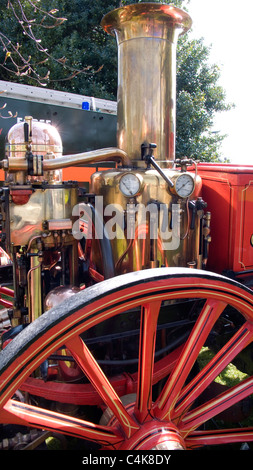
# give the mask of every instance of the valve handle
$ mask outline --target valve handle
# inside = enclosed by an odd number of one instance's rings
[[[167,177],[167,176],[157,163],[154,158],[152,150],[157,147],[155,143],[148,143],[144,142],[141,146],[141,154],[142,158],[147,164],[148,165],[152,165],[158,172],[163,178],[165,180],[169,187],[174,187],[174,184],[171,179]]]

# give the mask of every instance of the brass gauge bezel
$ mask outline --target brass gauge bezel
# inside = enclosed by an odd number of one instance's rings
[[[126,172],[120,176],[118,183],[120,192],[126,197],[134,197],[138,195],[141,191],[143,187],[143,179],[140,175],[133,172]],[[136,184],[136,188],[130,188],[130,186],[126,184],[123,187],[123,183],[127,178],[131,178]]]
[[[180,172],[178,175],[174,175],[172,179],[173,183],[174,183],[174,187],[170,189],[171,191],[172,192],[178,196],[183,199],[186,199],[192,195],[195,189],[195,179],[193,175],[191,173],[187,172]],[[179,182],[184,179],[188,179],[187,180],[192,183],[192,187],[187,191],[185,192],[186,189],[185,186],[188,183],[184,183],[184,185],[179,188],[177,187]],[[184,187],[185,189],[182,188]]]

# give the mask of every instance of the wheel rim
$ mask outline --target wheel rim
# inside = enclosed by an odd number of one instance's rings
[[[159,446],[163,435],[162,445],[172,448],[193,448],[205,445],[253,441],[253,429],[249,427],[215,430],[202,428],[204,424],[234,404],[238,403],[253,392],[253,378],[248,377],[243,381],[206,402],[194,405],[201,395],[219,374],[253,339],[252,292],[235,282],[214,274],[196,270],[163,268],[128,274],[103,282],[80,293],[43,315],[15,338],[1,353],[0,384],[1,422],[18,424],[52,430],[96,442],[104,447],[119,449],[151,449]],[[13,400],[13,394],[42,362],[63,344],[69,350],[106,405],[113,412],[113,419],[106,426],[57,413]],[[106,320],[141,305],[138,377],[135,403],[128,407],[124,405],[90,351],[79,335]],[[184,347],[169,376],[158,395],[152,398],[152,377],[154,373],[154,358],[157,324],[162,301],[184,299],[204,299],[204,303]],[[243,323],[208,363],[193,378],[189,376],[202,348],[215,324],[223,313],[228,304],[239,311],[243,318]]]

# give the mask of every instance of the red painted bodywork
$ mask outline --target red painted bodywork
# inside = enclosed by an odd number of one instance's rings
[[[249,270],[253,270],[253,247],[251,244],[251,238],[253,234],[253,166],[243,166],[227,164],[211,163],[200,163],[198,166],[198,172],[201,177],[203,182],[202,197],[207,203],[207,210],[211,212],[211,241],[209,249],[209,253],[207,269],[219,273],[230,270],[236,273],[245,273]]]

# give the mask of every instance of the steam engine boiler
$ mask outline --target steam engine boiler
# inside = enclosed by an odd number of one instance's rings
[[[201,197],[201,180],[195,168],[190,172],[186,168],[195,164],[190,160],[175,161],[175,100],[176,47],[178,35],[187,31],[192,23],[187,13],[179,13],[173,6],[136,5],[110,13],[104,17],[102,25],[107,32],[116,35],[118,46],[118,148],[75,155],[62,156],[62,146],[60,136],[55,128],[27,117],[24,123],[18,123],[9,131],[5,159],[2,164],[7,173],[2,191],[2,210],[3,224],[2,237],[13,262],[13,279],[15,295],[15,302],[12,325],[31,322],[51,305],[51,298],[61,300],[84,285],[95,280],[149,268],[167,266],[188,266],[199,268],[206,263],[209,219],[210,215],[204,215],[205,204]],[[92,175],[89,194],[84,196],[74,181],[62,181],[61,172],[63,167],[110,160],[116,160],[116,166],[111,170],[96,172]],[[102,226],[98,234],[99,219]]]

